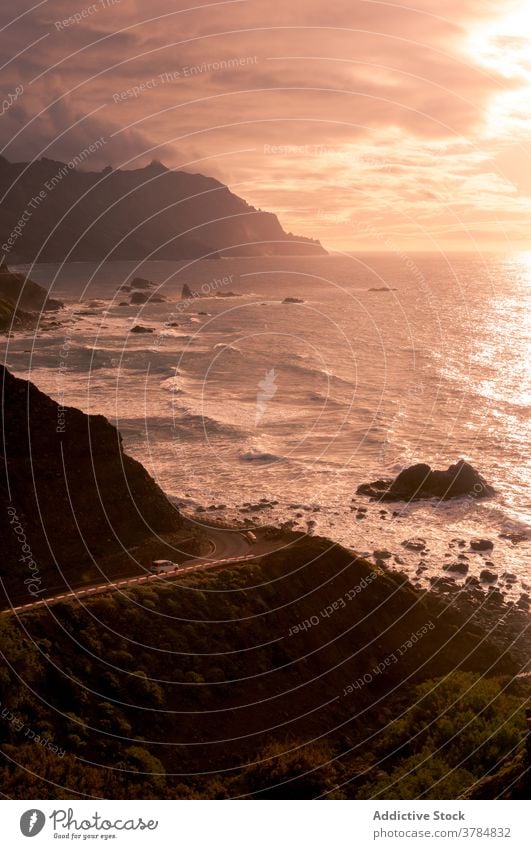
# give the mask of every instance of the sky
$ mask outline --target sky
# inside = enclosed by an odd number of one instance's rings
[[[84,159],[84,169],[99,170],[105,166],[137,168],[157,159],[169,167],[207,174],[219,179],[254,206],[276,212],[286,230],[319,239],[330,250],[531,250],[531,37],[531,0],[411,0],[407,4],[366,0],[232,0],[194,5],[192,0],[12,0],[0,9],[0,58],[4,99],[1,111],[0,152],[10,160],[25,161],[45,156],[66,161],[103,139]]]

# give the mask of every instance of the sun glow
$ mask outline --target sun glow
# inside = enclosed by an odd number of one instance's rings
[[[510,13],[484,27],[476,29],[466,42],[465,51],[480,65],[507,80],[507,88],[502,87],[499,94],[493,98],[485,120],[487,136],[500,135],[500,131],[512,131],[531,130],[531,119],[529,115],[529,103],[531,99],[531,1],[526,0],[514,7]]]

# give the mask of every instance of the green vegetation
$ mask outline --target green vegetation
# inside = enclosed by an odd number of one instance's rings
[[[0,674],[0,729],[3,757],[0,774],[4,794],[19,798],[72,798],[83,796],[114,798],[220,798],[255,795],[260,798],[373,798],[455,798],[521,748],[525,727],[523,704],[526,682],[507,683],[520,662],[488,640],[433,596],[420,597],[401,576],[375,572],[373,566],[322,540],[303,541],[256,564],[186,576],[179,585],[162,583],[92,598],[84,606],[67,603],[0,620],[0,638],[6,662]],[[437,625],[383,672],[349,693],[347,688],[394,651],[428,620]],[[320,623],[289,637],[290,628],[312,616]],[[350,591],[351,599],[326,617],[321,612]],[[365,589],[351,593],[364,579]]]

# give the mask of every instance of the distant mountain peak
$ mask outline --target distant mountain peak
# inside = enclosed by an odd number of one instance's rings
[[[144,170],[153,172],[158,173],[163,173],[168,172],[171,170],[165,166],[160,160],[156,159],[152,159],[148,166],[146,166]]]

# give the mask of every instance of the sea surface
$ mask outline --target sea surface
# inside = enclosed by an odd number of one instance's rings
[[[180,262],[122,262],[19,266],[66,303],[55,328],[47,316],[38,331],[3,339],[6,365],[62,403],[107,416],[121,430],[126,451],[141,461],[169,496],[199,522],[227,520],[256,525],[291,521],[297,529],[327,536],[365,554],[387,549],[380,557],[422,582],[445,574],[441,567],[462,555],[472,576],[489,567],[499,577],[496,585],[514,599],[531,585],[530,543],[500,538],[504,532],[530,536],[529,387],[531,255],[360,254],[301,258],[254,258]],[[485,501],[420,502],[410,505],[373,505],[354,493],[360,483],[392,475],[418,460],[443,469],[461,457],[472,463],[498,491],[495,498]],[[117,290],[137,275],[156,282],[147,304],[129,305],[130,293]],[[494,541],[494,551],[479,555],[468,550],[470,538],[480,536]],[[427,540],[427,552],[412,552],[401,544],[413,536]],[[203,297],[181,300],[183,283]],[[131,333],[135,324],[152,329],[153,333]],[[358,517],[357,506],[368,507],[365,520]],[[282,303],[285,298],[299,299],[302,303]]]

